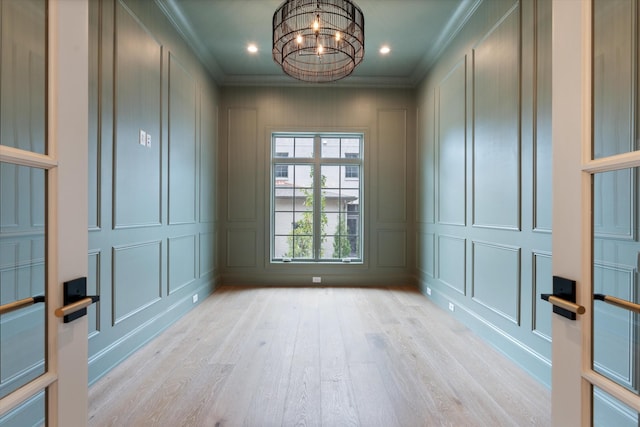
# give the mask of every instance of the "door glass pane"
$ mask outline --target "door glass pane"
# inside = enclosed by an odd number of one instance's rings
[[[45,296],[45,171],[38,169],[4,163],[0,163],[0,305],[4,305],[35,296]],[[0,397],[3,397],[45,372],[45,315],[44,304],[37,303],[23,308],[0,315]]]
[[[41,392],[24,402],[24,403],[0,418],[0,426],[5,427],[44,426],[45,424],[45,393]]]
[[[605,302],[607,296],[617,298],[634,303],[640,303],[640,297],[638,291],[638,265],[640,258],[640,246],[637,229],[638,219],[636,203],[638,168],[595,174],[593,185],[593,233],[594,237],[593,282],[594,290],[593,331],[594,354],[592,368],[630,390],[638,392],[640,384],[638,341],[638,325],[639,315],[630,310]]]
[[[600,158],[631,151],[637,150],[633,129],[636,93],[635,62],[635,42],[637,31],[635,20],[636,0],[594,0],[593,55],[593,83],[594,137],[593,158]]]
[[[45,25],[45,0],[6,0],[0,2],[0,114],[0,144],[38,153],[45,153],[45,102],[46,98]]]
[[[593,401],[593,427],[607,427],[611,426],[622,427],[638,427],[638,412],[618,400],[609,394],[594,386],[592,395]]]

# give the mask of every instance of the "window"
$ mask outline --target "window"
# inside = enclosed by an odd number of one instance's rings
[[[272,174],[271,187],[271,261],[276,262],[362,262],[362,211],[359,204],[362,199],[361,170],[363,166],[362,155],[363,136],[359,134],[342,135],[332,134],[272,134],[271,165]]]
[[[352,166],[348,165],[346,166],[345,167],[345,178],[359,178],[359,167],[357,166]],[[360,154],[356,153],[345,153],[345,158],[358,158]]]
[[[275,178],[288,178],[288,175],[289,165],[284,165],[280,164],[276,166],[274,170],[274,174]],[[276,152],[274,157],[288,157],[288,152]]]

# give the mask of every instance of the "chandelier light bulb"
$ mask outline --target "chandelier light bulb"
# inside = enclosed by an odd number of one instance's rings
[[[323,53],[324,49],[322,45],[320,44],[318,44],[317,49],[317,54],[320,55]]]
[[[319,14],[314,21],[312,25],[312,28],[314,32],[318,33],[320,28],[320,19]]]
[[[341,39],[341,34],[338,30],[335,35],[336,42],[339,42]]]
[[[298,34],[296,38],[296,42],[299,44],[302,44],[303,40],[303,38],[301,34]]]

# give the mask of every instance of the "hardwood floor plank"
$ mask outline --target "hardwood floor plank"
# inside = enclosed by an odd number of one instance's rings
[[[362,426],[401,426],[398,419],[392,402],[386,390],[377,365],[373,363],[353,363],[349,365],[350,377],[352,378],[359,419]]]
[[[346,350],[337,309],[338,303],[342,298],[344,293],[343,289],[326,288],[321,294],[319,300],[319,326],[320,374],[321,410],[323,424],[329,426],[358,426],[359,422],[346,355]]]
[[[348,363],[373,363],[369,349],[369,346],[366,340],[365,333],[370,332],[375,332],[371,327],[367,326],[364,319],[358,303],[358,298],[357,289],[349,288],[339,295],[342,297],[335,303],[345,348],[345,353]]]
[[[321,426],[320,366],[319,343],[319,324],[318,301],[319,290],[307,288],[301,291],[305,295],[301,300],[300,308],[301,312],[298,326],[296,343],[293,355],[289,380],[289,386],[285,403],[285,408],[283,420],[283,425],[308,426]]]

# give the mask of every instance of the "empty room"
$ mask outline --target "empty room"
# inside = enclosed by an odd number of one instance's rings
[[[0,0],[0,427],[49,426],[553,426],[636,426],[640,423],[639,232],[640,139],[638,122],[640,6],[633,0]]]

